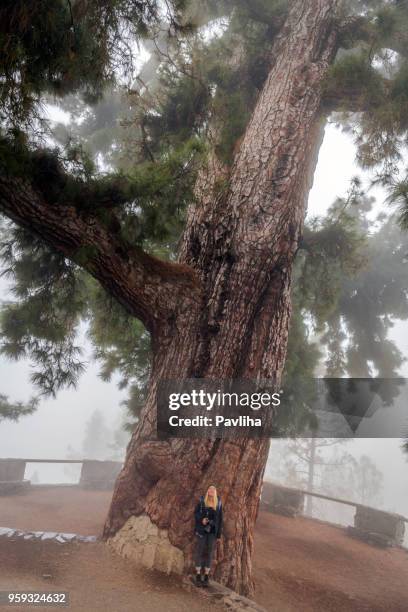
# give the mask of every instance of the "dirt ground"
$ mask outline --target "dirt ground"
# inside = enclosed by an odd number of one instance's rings
[[[50,542],[11,541],[7,539],[0,542],[0,590],[10,590],[17,589],[29,591],[64,592],[69,594],[69,610],[77,612],[157,612],[161,610],[172,612],[209,612],[215,609],[206,600],[195,593],[191,593],[182,588],[178,578],[165,576],[156,572],[141,571],[111,552],[103,543],[89,544],[73,544],[61,545]],[[13,606],[3,610],[17,610],[24,612],[33,608]],[[48,610],[57,608],[36,607],[35,609]]]
[[[402,549],[382,549],[374,547],[352,538],[342,529],[305,518],[290,519],[261,511],[257,524],[255,538],[254,573],[257,586],[256,600],[267,609],[283,612],[408,612],[408,552]]]
[[[255,538],[254,573],[256,588],[255,600],[271,612],[408,612],[408,553],[401,549],[378,549],[351,538],[341,529],[304,518],[292,519],[261,512],[257,524]],[[177,579],[150,572],[144,572],[110,552],[102,543],[61,545],[46,542],[12,541],[0,539],[0,590],[15,588],[31,590],[62,590],[70,593],[72,610],[122,612],[141,610],[151,612],[164,608],[169,611],[207,611],[209,604],[195,593],[189,593],[181,589]],[[110,492],[83,491],[75,488],[40,488],[18,496],[0,497],[0,526],[31,530],[42,530],[72,532],[87,535],[100,534],[111,496]]]
[[[44,487],[34,487],[27,493],[11,496],[0,496],[0,526],[17,528],[22,530],[55,531],[85,535],[100,535],[108,510],[112,495],[112,491],[88,491],[75,487]]]

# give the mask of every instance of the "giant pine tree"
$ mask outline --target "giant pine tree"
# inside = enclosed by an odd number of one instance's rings
[[[252,589],[251,566],[252,536],[268,447],[267,440],[189,440],[157,441],[155,429],[155,396],[160,378],[272,378],[279,384],[285,361],[291,309],[292,267],[302,241],[303,223],[325,119],[337,110],[356,133],[361,164],[377,167],[378,180],[389,186],[393,197],[402,202],[401,222],[406,223],[407,183],[398,176],[398,160],[408,124],[408,9],[405,1],[313,0],[242,0],[219,2],[173,2],[164,15],[161,3],[126,0],[42,0],[38,2],[8,0],[0,7],[1,84],[0,211],[17,226],[3,253],[12,270],[25,276],[16,294],[30,303],[31,318],[24,309],[10,308],[6,318],[10,355],[29,354],[41,365],[35,381],[48,392],[71,382],[81,368],[73,341],[78,313],[86,308],[86,292],[94,292],[98,307],[111,296],[123,307],[120,315],[135,321],[128,342],[141,337],[139,320],[151,336],[153,358],[145,405],[128,449],[125,465],[116,486],[105,530],[106,539],[126,531],[130,516],[146,516],[148,522],[163,529],[170,545],[188,557],[191,535],[191,513],[196,496],[212,481],[221,488],[226,514],[225,534],[216,569],[219,580],[247,594]],[[123,173],[95,172],[78,147],[48,152],[41,141],[45,127],[40,105],[46,95],[76,94],[93,103],[114,78],[131,70],[133,38],[144,36],[157,42],[160,76],[151,84],[142,82],[132,93],[134,166]],[[189,204],[175,262],[159,257],[161,248],[175,238],[178,214]],[[202,29],[213,19],[219,19],[216,37]],[[85,272],[99,283],[90,282]]]

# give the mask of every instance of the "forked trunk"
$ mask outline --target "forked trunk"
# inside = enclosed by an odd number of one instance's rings
[[[216,484],[223,500],[225,519],[224,534],[217,558],[215,576],[225,584],[245,594],[252,592],[251,562],[254,529],[269,441],[253,439],[223,440],[176,440],[161,442],[156,440],[155,401],[159,379],[208,378],[276,379],[278,385],[285,359],[290,313],[291,269],[302,231],[307,197],[311,184],[321,138],[320,102],[322,80],[336,52],[337,40],[335,17],[338,0],[293,1],[286,21],[274,45],[270,72],[231,168],[227,172],[213,156],[196,184],[200,203],[191,209],[180,252],[180,260],[197,270],[203,289],[174,320],[166,320],[154,337],[154,360],[147,402],[140,422],[128,448],[125,465],[117,483],[104,533],[111,545],[124,555],[140,560],[145,565],[165,570],[184,571],[189,567],[193,533],[193,508],[199,495],[211,484]]]

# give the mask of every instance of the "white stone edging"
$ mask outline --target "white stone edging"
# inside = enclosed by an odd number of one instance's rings
[[[98,537],[94,535],[87,536],[71,533],[40,531],[27,531],[4,527],[0,527],[0,539],[12,539],[16,538],[25,540],[38,541],[53,541],[62,544],[71,543],[73,542],[90,543],[98,541]]]

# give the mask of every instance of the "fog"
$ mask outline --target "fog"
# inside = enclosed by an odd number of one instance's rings
[[[42,400],[36,414],[23,418],[17,423],[4,422],[0,423],[0,457],[48,458],[52,459],[65,458],[70,452],[82,457],[86,426],[96,409],[102,413],[105,426],[111,436],[120,427],[123,417],[122,401],[126,396],[126,391],[119,391],[115,378],[109,384],[98,378],[98,365],[91,361],[91,351],[83,330],[82,336],[83,356],[88,362],[86,373],[81,377],[77,388],[60,392],[56,398]],[[328,125],[309,201],[309,216],[322,214],[337,196],[345,195],[352,177],[361,173],[354,165],[355,149],[350,137],[337,129],[334,125]],[[408,485],[406,456],[401,451],[401,440],[389,439],[361,439],[347,442],[347,451],[357,459],[366,454],[383,474],[382,500],[378,505],[386,509],[408,515]],[[30,382],[30,364],[25,361],[12,362],[0,357],[0,391],[12,400],[26,401],[35,391]],[[35,478],[42,482],[68,482],[78,479],[78,468],[67,469],[62,466],[28,465],[26,477],[30,478],[36,472]],[[390,337],[394,340],[402,353],[408,356],[408,325],[397,321]],[[6,281],[3,277],[0,281],[1,300],[11,299]],[[271,445],[270,464],[274,463],[280,443],[275,441]],[[379,207],[383,205],[384,195],[381,191],[375,191]],[[408,366],[405,362],[400,374],[408,377]],[[112,452],[108,442],[106,446],[106,458],[110,458]]]

